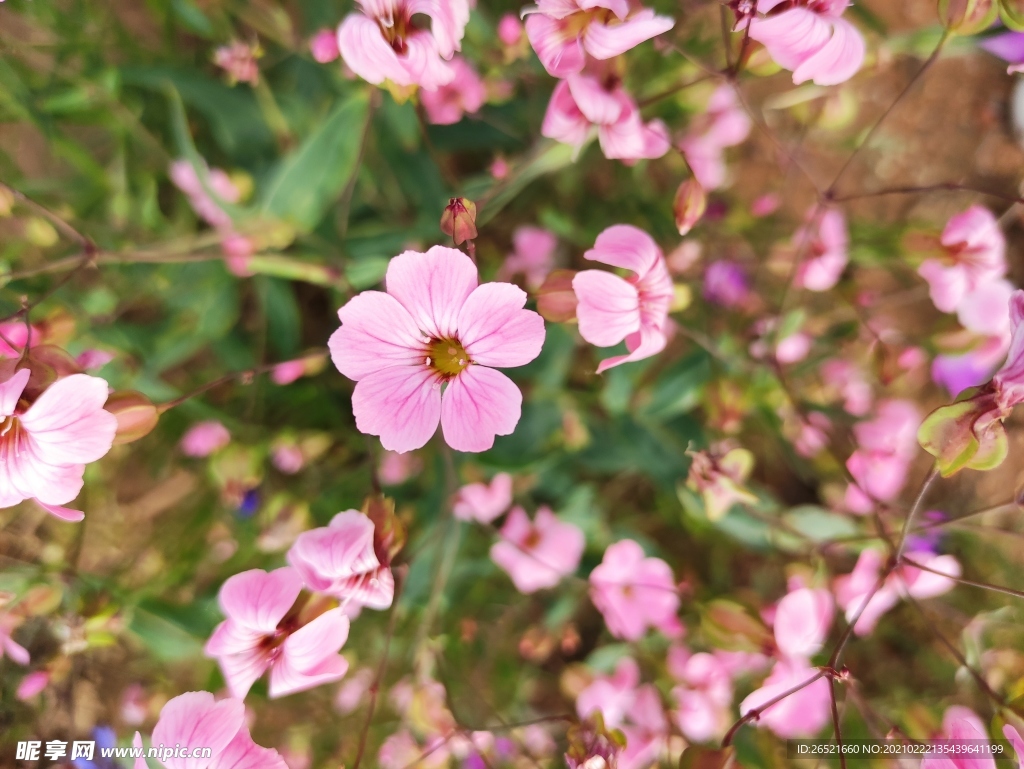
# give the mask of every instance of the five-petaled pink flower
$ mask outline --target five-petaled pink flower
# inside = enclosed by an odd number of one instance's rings
[[[336,515],[327,527],[317,528],[300,534],[287,554],[288,562],[293,566],[309,589],[332,596],[342,601],[377,609],[386,609],[391,605],[395,590],[394,578],[384,552],[378,553],[375,548],[374,525],[368,516],[358,511],[350,510]]]
[[[457,123],[462,119],[463,115],[476,113],[484,104],[487,96],[485,84],[474,68],[463,57],[457,56],[449,63],[456,75],[452,81],[433,90],[424,90],[420,99],[430,124],[449,125]]]
[[[674,287],[662,253],[652,238],[642,230],[629,225],[615,225],[605,230],[597,237],[594,247],[584,254],[584,258],[632,271],[635,277],[626,279],[607,271],[589,270],[579,272],[573,279],[572,285],[578,299],[577,316],[581,336],[588,342],[600,347],[613,346],[625,340],[629,354],[604,359],[598,366],[598,373],[623,363],[640,360],[659,353],[666,346],[668,314],[674,294]]]
[[[508,510],[513,501],[513,478],[507,473],[497,473],[489,483],[474,483],[460,487],[453,505],[453,514],[456,519],[467,521],[474,520],[483,524],[489,524]]]
[[[559,520],[549,508],[543,506],[538,509],[534,521],[531,521],[522,507],[517,506],[511,510],[500,532],[501,539],[491,547],[491,559],[507,572],[517,589],[524,594],[533,593],[540,589],[554,587],[565,576],[575,572],[585,547],[585,539],[582,531],[574,525]]]
[[[419,86],[426,90],[433,90],[452,81],[456,76],[456,70],[448,63],[460,46],[470,11],[467,0],[360,0],[359,5],[362,12],[350,14],[338,27],[338,45],[342,58],[351,70],[368,82],[378,85],[388,80],[399,86]],[[431,17],[431,29],[421,29],[413,23],[413,16],[418,14]]]
[[[623,88],[617,76],[600,77],[590,74],[577,74],[559,82],[554,90],[540,130],[543,136],[580,148],[589,138],[592,127],[596,127],[599,143],[606,158],[627,161],[664,156],[670,146],[667,128],[661,120],[653,120],[645,124],[633,99]]]
[[[818,85],[834,85],[847,81],[861,68],[865,55],[865,41],[855,26],[841,16],[850,4],[850,0],[757,0],[757,12],[766,16],[754,16],[749,23],[749,37],[763,44],[774,61],[782,67],[793,72],[793,82],[798,84],[811,80]]]
[[[262,747],[254,743],[245,722],[246,712],[242,699],[230,698],[216,701],[210,692],[186,692],[170,700],[164,705],[152,733],[151,746],[183,746],[208,748],[211,754],[206,758],[192,758],[170,757],[157,759],[169,769],[288,769],[285,761],[275,750]],[[150,769],[145,759],[137,756],[133,769]],[[141,735],[136,732],[133,744],[140,751],[143,747]]]
[[[300,612],[292,610],[304,584],[298,570],[285,566],[270,573],[257,569],[234,575],[225,582],[219,594],[219,603],[227,619],[215,629],[205,647],[205,655],[218,660],[228,687],[234,697],[243,700],[253,683],[270,669],[269,696],[275,698],[341,679],[349,667],[347,661],[337,653],[347,639],[350,623],[341,607],[328,610],[305,624],[301,624]]]
[[[657,15],[650,9],[631,10],[627,0],[538,0],[537,6],[527,10],[526,31],[531,44],[548,73],[555,77],[563,78],[581,72],[585,63],[587,54],[598,60],[611,59],[672,28],[675,24],[671,18]]]
[[[589,578],[591,600],[603,615],[609,631],[616,637],[631,641],[638,640],[650,626],[674,635],[679,627],[676,613],[680,603],[671,568],[663,560],[653,557],[645,557],[643,550],[637,542],[627,539],[611,544],[606,550],[601,564],[592,571]]]
[[[33,499],[49,512],[66,521],[76,522],[85,518],[82,512],[62,507],[77,497],[82,488],[85,465],[103,457],[111,448],[117,427],[116,417],[103,408],[109,394],[106,380],[82,374],[74,374],[58,380],[48,387],[30,405],[25,397],[31,374],[29,368],[16,371],[0,384],[0,509],[13,506],[25,500]]]
[[[455,249],[435,245],[426,254],[408,251],[391,260],[386,277],[387,292],[367,291],[356,296],[338,311],[343,326],[329,340],[332,358],[339,371],[357,383],[351,398],[357,426],[361,432],[380,436],[383,447],[403,453],[424,446],[440,424],[445,441],[455,450],[477,452],[492,448],[495,436],[512,434],[521,416],[522,393],[508,377],[491,367],[521,367],[537,357],[545,339],[544,322],[537,313],[524,309],[526,293],[507,282],[478,284],[477,269],[469,257]]]

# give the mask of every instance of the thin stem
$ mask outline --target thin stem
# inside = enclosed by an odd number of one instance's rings
[[[839,759],[841,769],[846,769],[846,761],[845,754],[843,750],[843,744],[837,700],[835,690],[836,682],[834,677],[830,676],[829,681],[830,702],[834,733],[839,749]]]
[[[918,186],[903,186],[887,188],[871,192],[856,193],[842,196],[832,195],[829,200],[836,203],[893,195],[904,195],[917,194],[941,191],[952,191],[971,192],[992,197],[1012,203],[1024,203],[1024,198],[964,184],[952,182],[942,182],[937,184]]]
[[[902,562],[917,569],[947,578],[957,583],[1001,593],[1024,599],[1024,591],[1015,590],[1011,588],[980,582],[969,580],[961,577],[948,574],[931,568],[905,557]]]
[[[791,688],[744,714],[728,731],[722,741],[722,748],[729,747],[737,731],[747,722],[758,720],[763,711],[812,684],[827,675],[825,671],[819,671],[816,675],[798,685]]]
[[[911,508],[904,521],[899,541],[895,551],[894,559],[898,563],[902,557],[903,553],[911,526],[915,517],[922,506],[924,498],[932,485],[938,477],[938,469],[933,467],[923,483],[915,500]]]

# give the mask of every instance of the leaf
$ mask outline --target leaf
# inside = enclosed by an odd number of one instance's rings
[[[299,309],[291,285],[279,279],[262,277],[257,280],[258,289],[266,316],[268,339],[273,350],[280,357],[290,356],[298,350],[300,344],[302,323]]]
[[[357,170],[360,152],[369,116],[369,101],[367,92],[361,91],[342,102],[312,134],[295,150],[282,160],[266,186],[262,204],[263,211],[271,216],[286,220],[304,232],[311,231],[335,202]]]

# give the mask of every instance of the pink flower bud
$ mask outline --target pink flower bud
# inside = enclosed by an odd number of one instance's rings
[[[336,31],[329,29],[322,29],[313,36],[310,41],[310,50],[313,57],[317,62],[323,64],[331,62],[337,59],[340,54],[338,45]]]
[[[440,224],[442,232],[452,237],[456,246],[464,242],[476,238],[478,234],[476,226],[476,206],[474,202],[466,198],[451,198],[443,213]]]
[[[675,220],[680,235],[685,235],[690,232],[695,225],[703,216],[707,207],[707,196],[702,186],[694,179],[689,179],[680,185],[675,196],[674,207]]]

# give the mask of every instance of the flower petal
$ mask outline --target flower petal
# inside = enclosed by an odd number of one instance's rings
[[[449,84],[455,79],[456,72],[441,56],[434,38],[429,32],[421,31],[412,34],[406,38],[406,55],[400,58],[405,67],[409,80],[428,91],[432,91],[442,86]]]
[[[667,343],[667,337],[660,329],[648,326],[641,326],[640,330],[626,337],[626,343],[629,353],[621,356],[612,356],[601,361],[596,372],[600,374],[609,369],[624,363],[638,361],[656,355],[664,349]]]
[[[338,47],[345,64],[360,77],[373,84],[379,84],[389,79],[399,85],[411,85],[412,81],[399,57],[383,37],[377,23],[361,14],[354,13],[347,16],[338,29]]]
[[[580,110],[571,93],[568,82],[563,80],[556,85],[544,116],[541,131],[542,136],[579,148],[585,143],[589,135],[591,124]]]
[[[598,235],[593,248],[584,253],[585,258],[613,266],[631,270],[641,278],[656,265],[661,256],[661,252],[654,240],[645,231],[630,225],[612,225]]]
[[[83,464],[95,461],[106,454],[111,448],[117,427],[117,418],[102,409],[108,395],[108,384],[103,379],[82,374],[75,374],[59,380],[50,386],[20,419],[22,425],[30,434],[38,457],[49,464],[60,465]]]
[[[309,689],[321,684],[337,680],[343,677],[348,668],[348,662],[337,653],[347,640],[349,629],[349,620],[339,606],[323,614],[293,633],[284,641],[281,654],[271,669],[269,688],[269,697],[274,698]]]
[[[526,293],[518,287],[507,283],[487,283],[476,288],[467,299],[460,312],[458,319],[459,339],[474,362],[485,366],[500,367],[515,367],[527,364],[539,355],[545,339],[544,319],[535,312],[523,309],[527,298]]]
[[[225,615],[246,629],[265,634],[273,633],[281,620],[293,605],[302,589],[302,581],[297,570],[285,566],[271,572],[255,569],[236,574],[224,582],[219,594],[219,603]]]
[[[213,756],[218,757],[244,725],[245,707],[240,699],[227,699],[216,702],[212,694],[203,692],[188,692],[172,699],[164,705],[157,723],[153,730],[151,744],[200,746],[210,748]],[[162,761],[168,769],[203,769],[214,766],[215,758],[186,758],[170,757]]]
[[[611,273],[597,270],[588,270],[578,273],[573,279],[573,288],[578,298],[577,313],[580,334],[589,343],[601,347],[609,347],[621,342],[628,335],[639,330],[641,325],[639,298],[636,288],[624,279]]]
[[[599,124],[608,124],[616,122],[623,113],[624,107],[620,90],[613,92],[605,89],[597,78],[586,75],[571,75],[566,80],[574,102],[589,122]]]
[[[797,7],[767,18],[756,18],[751,21],[749,27],[749,34],[751,38],[763,44],[774,61],[785,69],[795,70],[807,59],[826,45],[832,37],[832,27],[824,17],[805,8]]]
[[[521,416],[522,394],[516,385],[505,375],[493,369],[472,364],[449,383],[442,400],[441,409],[441,424],[444,437],[449,446],[460,451],[479,452],[492,448],[496,435],[508,435],[513,432]]]
[[[664,16],[657,16],[652,9],[642,9],[623,22],[609,25],[593,21],[586,28],[583,39],[586,51],[596,59],[603,60],[615,57],[658,35],[662,34],[674,26],[674,19]]]
[[[421,334],[409,312],[390,294],[377,291],[366,291],[350,299],[337,313],[343,324],[331,337],[328,344],[334,364],[343,375],[357,381],[375,371],[388,367],[424,363],[427,339]]]
[[[276,750],[257,745],[252,739],[247,728],[243,726],[231,742],[217,758],[216,763],[209,769],[288,769],[288,765]]]
[[[793,81],[797,84],[810,80],[818,85],[827,86],[846,82],[859,71],[865,56],[865,42],[859,31],[849,22],[841,18],[832,19],[833,33],[828,43],[798,66],[793,73]]]
[[[372,373],[358,382],[351,398],[357,427],[362,433],[378,435],[384,448],[401,453],[422,447],[435,432],[441,417],[441,396],[438,376],[425,365],[421,368],[391,368]]]
[[[541,13],[533,13],[526,18],[525,27],[528,39],[546,71],[553,77],[563,78],[582,71],[585,61],[584,48],[580,37],[567,31],[563,22]]]
[[[467,255],[456,249],[436,245],[424,253],[407,251],[391,259],[386,276],[387,291],[403,305],[421,331],[433,338],[454,338],[458,331],[457,318],[464,302],[478,284],[477,268]]]
[[[26,368],[15,372],[8,380],[0,384],[0,419],[14,414],[15,409],[31,375],[31,371]]]

